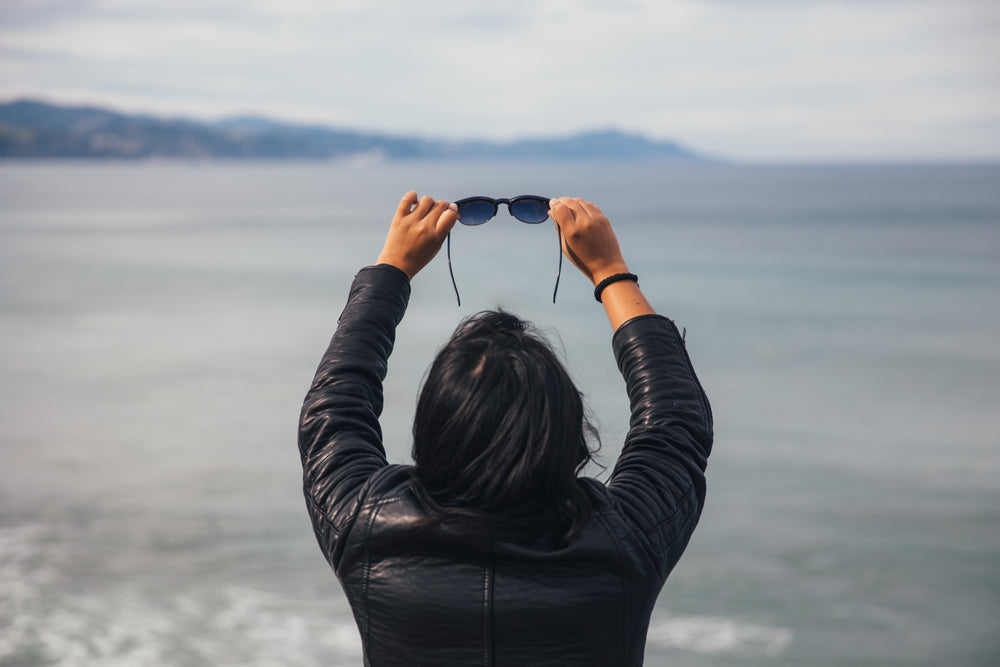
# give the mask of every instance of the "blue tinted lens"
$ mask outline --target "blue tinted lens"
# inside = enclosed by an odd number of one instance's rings
[[[492,202],[480,199],[472,200],[458,203],[459,222],[463,224],[473,226],[483,224],[494,216],[496,212],[496,208]]]
[[[548,217],[549,203],[547,199],[536,197],[527,197],[517,199],[511,202],[509,206],[511,214],[520,221],[532,224],[537,224],[545,221]]]

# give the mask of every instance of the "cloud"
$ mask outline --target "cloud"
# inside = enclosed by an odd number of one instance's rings
[[[136,3],[119,0],[10,0],[0,10],[0,97],[31,94],[72,101],[108,102],[128,108],[214,116],[250,110],[297,119],[434,135],[501,138],[616,126],[664,138],[674,137],[714,152],[752,158],[888,155],[997,155],[1000,151],[1000,7],[988,2],[884,1],[633,1],[625,3],[514,0],[487,8],[471,3],[339,0],[335,3],[258,0],[208,2]]]

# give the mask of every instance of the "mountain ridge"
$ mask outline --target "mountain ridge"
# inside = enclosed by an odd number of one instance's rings
[[[27,158],[136,159],[154,158],[201,159],[341,159],[361,156],[367,159],[496,160],[599,160],[682,162],[708,162],[716,160],[671,141],[658,141],[612,128],[594,129],[563,137],[520,138],[504,142],[479,139],[459,140],[419,137],[285,122],[254,115],[236,116],[213,121],[161,117],[149,114],[129,114],[98,106],[67,106],[26,99],[0,103],[0,158]]]

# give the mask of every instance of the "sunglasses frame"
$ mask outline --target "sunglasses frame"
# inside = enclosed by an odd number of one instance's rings
[[[547,205],[551,198],[534,195],[520,195],[512,198],[495,198],[483,196],[476,196],[464,198],[454,202],[460,209],[462,205],[476,201],[490,204],[494,207],[492,215],[479,223],[461,223],[467,226],[473,227],[483,225],[497,215],[500,204],[506,204],[512,217],[526,224],[541,224],[550,217],[536,222],[526,221],[514,215],[511,205],[526,199],[543,200]],[[559,247],[559,256],[556,280],[552,299],[555,304],[560,280],[563,254],[562,252],[561,227],[556,222],[557,236]],[[447,251],[446,251],[450,277],[458,305],[461,306],[461,300],[453,272],[450,247],[451,233],[449,232],[447,239]],[[462,222],[460,217],[457,222]]]
[[[482,202],[492,205],[493,211],[492,215],[481,222],[473,223],[463,222],[460,217],[458,221],[467,226],[478,226],[484,224],[497,215],[500,204],[506,204],[510,215],[516,219],[527,224],[540,224],[546,221],[549,216],[537,221],[529,221],[519,217],[514,212],[513,206],[524,200],[535,200],[543,202],[547,207],[551,198],[534,195],[520,195],[512,198],[494,198],[483,196],[476,196],[464,198],[455,202],[458,207],[460,212],[463,205],[475,202]]]

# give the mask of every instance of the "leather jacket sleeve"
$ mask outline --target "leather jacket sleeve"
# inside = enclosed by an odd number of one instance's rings
[[[622,451],[607,485],[621,512],[661,568],[661,576],[665,578],[682,554],[699,518],[705,499],[705,471],[713,440],[712,414],[708,400],[694,372],[683,341],[673,322],[659,315],[645,315],[626,322],[614,333],[613,347],[618,364],[625,380],[631,408],[630,428]]]
[[[303,472],[303,483],[307,506],[321,549],[334,565],[338,556],[339,536],[357,513],[362,497],[361,489],[376,472],[387,465],[379,420],[383,405],[383,382],[387,369],[387,360],[393,348],[396,327],[403,317],[410,294],[410,283],[405,273],[389,265],[378,265],[360,270],[352,285],[347,304],[305,399],[301,413],[298,439]]]

